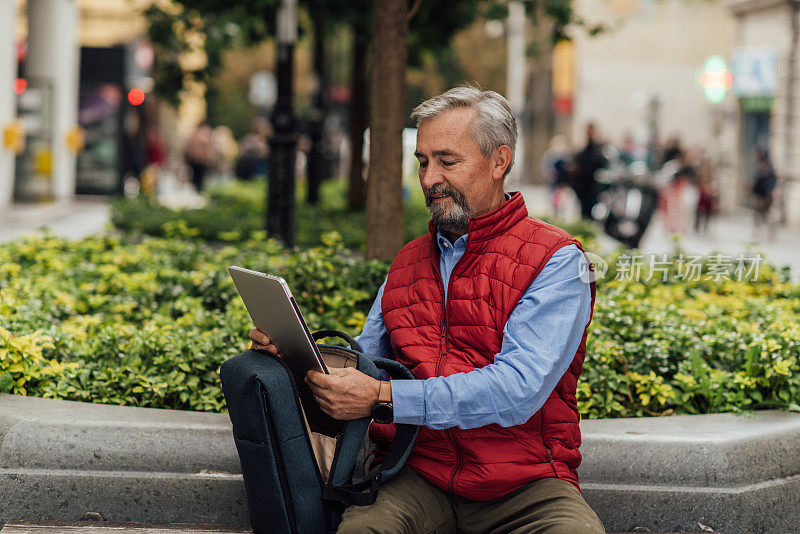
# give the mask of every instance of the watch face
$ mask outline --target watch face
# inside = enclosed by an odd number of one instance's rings
[[[378,402],[373,406],[371,415],[375,422],[384,424],[392,422],[393,416],[393,408],[391,403]]]

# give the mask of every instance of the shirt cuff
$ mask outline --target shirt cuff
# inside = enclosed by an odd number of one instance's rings
[[[397,423],[421,425],[424,424],[425,409],[424,396],[424,380],[391,380],[391,386],[393,413],[393,422]]]

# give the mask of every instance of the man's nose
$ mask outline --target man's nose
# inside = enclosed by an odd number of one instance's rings
[[[440,183],[444,182],[444,177],[441,168],[435,165],[430,164],[426,170],[421,177],[421,184],[425,189],[429,189],[434,186]]]

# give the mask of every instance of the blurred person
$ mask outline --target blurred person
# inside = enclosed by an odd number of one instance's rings
[[[713,217],[717,213],[718,195],[718,190],[713,166],[709,158],[702,150],[697,150],[690,158],[694,165],[697,173],[696,183],[698,196],[697,205],[695,215],[695,232],[703,234],[708,232],[709,225]]]
[[[660,205],[664,219],[665,228],[668,234],[687,235],[698,203],[698,193],[695,182],[697,175],[695,169],[689,165],[685,165],[676,172],[668,185],[661,188],[659,192]]]
[[[250,131],[241,138],[239,142],[239,156],[235,168],[235,173],[237,177],[248,181],[256,176],[267,176],[268,172],[268,163],[269,149],[268,138],[271,132],[269,121],[264,117],[259,116],[252,119],[250,126]]]
[[[596,171],[606,167],[608,163],[606,158],[603,154],[603,145],[596,140],[596,128],[594,122],[589,122],[586,127],[587,142],[583,149],[574,156],[575,170],[571,184],[580,202],[582,218],[592,220],[591,210],[597,202],[599,186],[595,176]]]
[[[308,157],[311,149],[312,143],[311,139],[308,135],[300,134],[297,139],[295,165],[295,176],[306,176],[308,161]]]
[[[161,134],[160,129],[156,126],[152,126],[148,131],[146,146],[146,160],[148,165],[153,165],[163,169],[166,164],[167,148],[166,144]]]
[[[762,226],[765,228],[766,237],[771,240],[775,238],[775,229],[770,220],[770,211],[775,199],[778,182],[778,178],[771,163],[768,152],[763,149],[756,149],[756,165],[752,188],[751,190],[752,194],[754,211],[754,228],[753,235],[756,240]]]
[[[656,188],[662,189],[670,185],[674,179],[677,172],[688,164],[685,152],[678,148],[665,150],[664,154],[671,159],[664,159],[660,168],[654,172],[653,181]],[[679,141],[675,140],[676,146],[679,146]]]
[[[550,186],[550,196],[553,215],[557,218],[561,216],[562,209],[568,189],[570,185],[569,175],[572,165],[570,154],[571,150],[569,143],[565,136],[561,135],[556,135],[551,139],[547,150],[544,154],[542,158],[540,169],[544,178]]]
[[[141,189],[140,182],[141,175],[146,166],[146,158],[145,149],[140,130],[141,123],[138,110],[130,110],[126,112],[123,123],[122,146],[121,154],[123,179],[120,186],[122,192],[132,191],[134,195]]]
[[[140,191],[144,194],[151,194],[155,193],[159,176],[159,172],[166,164],[166,158],[167,148],[165,143],[157,126],[152,126],[148,129],[145,143],[144,154],[146,165],[142,171],[140,177]]]
[[[214,149],[212,141],[212,128],[207,120],[203,120],[197,127],[187,141],[185,149],[185,159],[191,173],[191,181],[197,192],[201,192],[207,171],[214,162]]]
[[[628,165],[638,160],[637,153],[638,152],[636,144],[631,134],[626,133],[623,138],[619,148],[619,160],[626,165]]]
[[[698,197],[695,215],[695,232],[702,234],[707,233],[710,221],[716,212],[716,194],[713,182],[711,178],[706,176],[698,176],[697,187]]]
[[[682,148],[682,144],[678,135],[674,135],[665,142],[661,160],[662,166],[667,162],[681,158],[684,154],[684,150]]]
[[[230,127],[222,125],[213,128],[211,136],[215,156],[214,169],[225,179],[230,178],[233,174],[233,166],[239,152],[239,148],[232,131]]]

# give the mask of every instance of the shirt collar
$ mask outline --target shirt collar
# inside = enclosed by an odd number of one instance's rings
[[[441,231],[437,230],[436,236],[439,249],[441,253],[444,253],[444,250],[449,248],[458,249],[465,249],[467,244],[469,234],[465,234],[461,236],[457,239],[455,243],[451,243],[449,240]]]

